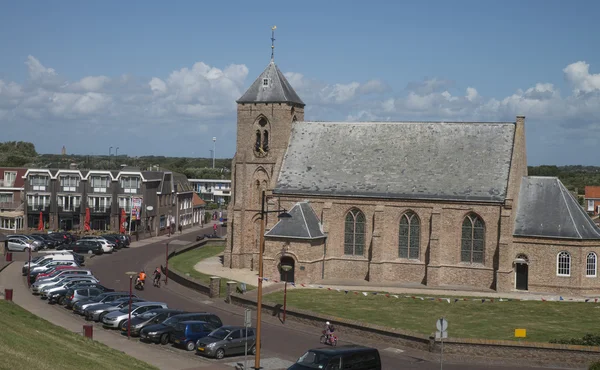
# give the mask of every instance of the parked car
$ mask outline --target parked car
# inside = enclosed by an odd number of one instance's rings
[[[35,234],[31,234],[32,237],[35,237],[43,239],[49,246],[48,249],[56,249],[54,248],[58,247],[59,243],[58,241],[50,237],[48,234],[37,233]]]
[[[97,288],[93,287],[82,287],[77,289],[72,288],[67,292],[65,300],[65,304],[66,308],[71,309],[76,302],[82,300],[87,299],[91,297],[97,296],[103,293],[103,291]]]
[[[131,310],[128,306],[123,308],[118,311],[111,312],[104,316],[102,322],[104,327],[108,328],[119,329],[123,322],[127,322],[129,315],[133,317],[151,310],[162,308],[166,309],[168,307],[166,303],[158,302],[149,302],[146,301],[142,302],[137,302],[131,306]]]
[[[38,235],[29,235],[32,239],[37,241],[41,244],[40,245],[39,249],[50,249],[54,247],[54,241],[50,241],[45,239]]]
[[[49,233],[48,236],[50,238],[58,243],[58,248],[63,245],[66,244],[68,244],[70,239],[65,235],[61,233]]]
[[[12,235],[8,235],[7,238],[16,238],[21,239],[26,241],[30,244],[36,245],[36,249],[42,249],[43,246],[41,241],[38,240],[29,235],[19,234],[14,234]]]
[[[256,351],[255,344],[256,341],[255,328],[248,328],[246,333],[246,327],[236,326],[224,326],[212,332],[207,336],[199,339],[196,343],[196,347],[197,353],[206,356],[221,359],[226,355],[235,355],[244,354],[247,348],[249,354],[255,355]]]
[[[131,243],[131,239],[129,235],[119,234],[110,234],[108,235],[114,236],[120,239],[125,247],[129,247]]]
[[[81,240],[93,240],[98,242],[102,245],[102,249],[104,253],[112,253],[114,249],[114,244],[103,237],[99,236],[85,236],[80,239]]]
[[[14,251],[21,252],[28,251],[30,248],[32,252],[33,252],[38,250],[38,246],[37,246],[32,242],[26,239],[12,237],[8,239],[8,250],[10,251]]]
[[[213,331],[212,326],[203,321],[195,321],[183,321],[176,324],[174,330],[170,336],[170,342],[174,344],[174,346],[184,348],[189,351],[192,351],[196,349],[196,341],[201,338],[205,337]]]
[[[113,243],[115,248],[118,249],[122,249],[124,246],[124,242],[119,238],[115,236],[111,235],[103,235],[104,238],[110,242]]]
[[[47,298],[48,294],[60,289],[69,288],[75,285],[85,283],[92,283],[97,284],[98,280],[94,277],[90,275],[81,275],[71,278],[65,278],[61,283],[54,285],[45,286],[38,291],[42,298]]]
[[[185,313],[187,314],[176,315],[171,317],[163,322],[163,323],[151,325],[143,328],[140,332],[140,338],[143,340],[165,345],[169,343],[170,339],[170,334],[174,332],[176,324],[183,321],[188,321],[192,320],[197,321],[203,321],[212,325],[212,330],[216,329],[222,326],[222,322],[218,316],[210,313]]]
[[[120,310],[124,307],[129,305],[129,297],[118,299],[111,302],[94,305],[92,305],[84,310],[84,315],[87,321],[92,321],[101,322],[105,315],[111,312]],[[131,300],[132,303],[144,301],[142,298],[132,297]]]
[[[60,269],[56,269],[48,275],[40,277],[40,275],[37,276],[35,283],[40,283],[46,280],[52,279],[59,276],[68,275],[92,275],[92,272],[90,270],[82,268],[66,268],[72,266],[56,266],[61,268]]]
[[[63,270],[76,269],[76,267],[63,265],[59,265],[46,272],[40,273],[33,273],[30,275],[30,279],[31,283],[35,282],[35,281],[54,276],[59,272]]]
[[[33,267],[47,263],[50,260],[74,260],[80,265],[84,265],[84,257],[78,254],[74,253],[70,251],[61,251],[47,254],[41,256],[37,256],[31,260],[31,267]],[[25,275],[28,273],[29,262],[25,262],[22,268],[22,274]]]
[[[100,242],[96,240],[92,240],[82,239],[70,244],[65,245],[65,250],[71,250],[77,253],[82,253],[90,255],[93,254],[100,255],[104,253],[104,251]]]
[[[61,275],[47,281],[43,280],[37,282],[31,285],[31,289],[33,294],[38,294],[43,291],[47,291],[54,287],[61,286],[65,283],[69,281],[80,279],[82,278],[84,274],[76,274],[72,275]],[[91,275],[88,276],[92,277]]]
[[[85,310],[89,307],[96,304],[102,304],[112,302],[118,299],[130,297],[128,292],[111,292],[106,292],[94,297],[92,297],[86,300],[82,300],[77,302],[73,305],[73,312],[78,314],[83,315]]]
[[[184,311],[173,309],[153,309],[155,310],[150,310],[131,319],[131,324],[129,329],[131,336],[139,336],[140,331],[145,327],[151,325],[155,324],[159,324],[163,322],[172,316],[187,313]],[[122,333],[126,334],[128,330],[128,320],[122,323],[121,328]]]
[[[57,303],[60,305],[65,305],[66,303],[67,295],[70,289],[89,288],[95,288],[99,289],[103,292],[109,292],[113,290],[108,288],[107,288],[98,283],[90,282],[86,282],[76,281],[70,286],[59,290],[55,290],[51,293],[47,294],[48,303],[51,304]]]
[[[301,356],[295,364],[288,368],[288,370],[330,369],[344,369],[369,370],[381,370],[381,363],[379,353],[377,349],[356,345],[344,345],[344,346],[320,348],[307,351],[303,356]]]
[[[47,272],[52,271],[57,267],[63,267],[61,266],[67,267],[78,268],[80,267],[75,261],[71,260],[55,260],[48,263],[42,266],[37,266],[32,269],[30,273],[29,279],[34,281],[38,274]]]

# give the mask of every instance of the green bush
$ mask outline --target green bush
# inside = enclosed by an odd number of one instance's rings
[[[583,338],[560,339],[551,339],[549,343],[564,344],[574,345],[595,346],[600,346],[600,335],[586,334]],[[600,370],[600,366],[599,364],[597,369]]]
[[[595,362],[591,364],[590,365],[588,369],[589,370],[600,370],[600,362]]]

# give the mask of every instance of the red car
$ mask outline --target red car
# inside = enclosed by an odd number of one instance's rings
[[[70,269],[80,268],[79,267],[71,266],[56,266],[54,269],[45,273],[38,274],[36,278],[36,281],[47,277],[58,271]]]

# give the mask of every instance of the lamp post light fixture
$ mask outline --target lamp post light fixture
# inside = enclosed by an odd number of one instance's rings
[[[261,199],[261,204],[260,217],[261,223],[260,232],[259,255],[259,273],[257,291],[257,313],[256,336],[256,342],[255,346],[256,350],[255,361],[255,369],[260,369],[261,332],[262,294],[263,270],[263,259],[265,243],[264,233],[265,235],[265,216],[269,213],[279,213],[277,217],[280,219],[289,218],[293,216],[288,213],[286,209],[278,209],[269,211],[265,209],[266,199],[266,193],[263,189]],[[254,213],[258,211],[250,211]]]
[[[284,290],[284,294],[283,315],[283,322],[285,325],[286,317],[286,309],[287,293],[288,273],[294,267],[288,264],[281,264],[281,269],[285,272],[284,277],[285,281]]]
[[[214,170],[215,166],[216,144],[216,137],[214,137],[212,138],[213,144],[213,156],[212,167]]]
[[[131,318],[132,298],[132,285],[133,277],[138,274],[136,273],[138,272],[126,272],[126,275],[128,275],[130,280],[129,289],[129,307],[128,311],[129,311],[128,317],[127,332],[128,339],[132,338],[131,337],[131,330],[130,332],[131,326]]]

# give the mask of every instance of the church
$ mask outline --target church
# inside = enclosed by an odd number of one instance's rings
[[[504,292],[521,291],[583,295],[600,294],[597,260],[600,252],[600,231],[560,180],[554,177],[527,176],[525,117],[517,116],[513,122],[326,122],[305,120],[303,102],[272,59],[267,67],[237,102],[237,145],[232,167],[232,197],[228,211],[229,225],[223,267],[258,270],[262,206],[266,211],[264,276],[302,283],[341,281],[379,286],[435,287]],[[284,208],[292,217],[278,219],[277,211]],[[292,267],[289,272],[282,271],[281,265]]]

